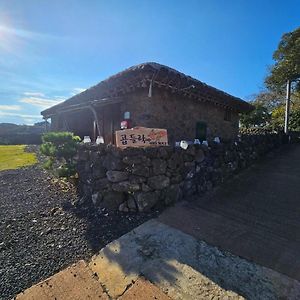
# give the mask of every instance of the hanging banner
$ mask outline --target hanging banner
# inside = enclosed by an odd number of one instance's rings
[[[135,127],[135,128],[116,131],[115,133],[116,141],[116,146],[120,148],[133,147],[166,146],[168,145],[168,138],[166,129],[149,128],[143,127]]]

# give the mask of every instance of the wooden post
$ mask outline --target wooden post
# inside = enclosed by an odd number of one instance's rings
[[[92,112],[93,113],[95,122],[96,122],[98,135],[101,136],[100,125],[100,124],[97,113],[94,107],[90,105],[89,107]]]

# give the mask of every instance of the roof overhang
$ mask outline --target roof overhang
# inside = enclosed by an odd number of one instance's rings
[[[102,98],[104,99],[100,99],[92,100],[87,102],[75,104],[73,104],[66,106],[61,106],[61,104],[51,107],[51,108],[50,112],[49,109],[42,111],[41,114],[42,114],[44,119],[50,118],[54,115],[64,113],[74,112],[79,111],[86,109],[90,109],[90,107],[97,108],[106,106],[123,102],[123,98]]]

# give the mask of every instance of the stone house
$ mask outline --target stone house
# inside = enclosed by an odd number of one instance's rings
[[[119,129],[125,113],[129,112],[132,127],[137,126],[167,129],[170,145],[176,141],[212,138],[217,136],[229,141],[238,134],[239,114],[251,111],[253,108],[249,103],[237,98],[166,66],[155,63],[144,63],[129,68],[113,76],[59,104],[40,112],[46,120],[51,118],[51,130],[57,131],[64,130],[71,131],[82,137],[88,135],[94,139],[98,136],[103,136],[105,143],[114,143],[114,132]]]

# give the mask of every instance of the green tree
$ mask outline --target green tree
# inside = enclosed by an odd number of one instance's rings
[[[40,148],[41,152],[49,158],[47,162],[45,163],[45,167],[52,170],[55,162],[59,163],[58,172],[59,177],[69,177],[75,174],[76,172],[74,163],[73,158],[77,150],[77,146],[80,141],[80,137],[74,135],[70,132],[50,132],[43,135],[42,138],[43,143]]]
[[[270,127],[275,130],[280,130],[282,131],[284,127],[285,111],[285,106],[282,105],[277,107],[272,111],[271,116]]]
[[[271,91],[266,89],[256,94],[255,93],[252,97],[252,103],[263,106],[264,107],[269,111],[267,112],[272,112],[272,110],[279,106],[284,104],[285,100],[285,99],[284,95],[281,95],[273,91]]]
[[[271,116],[267,108],[262,103],[252,102],[251,104],[255,106],[254,110],[247,114],[243,114],[240,116],[240,120],[242,127],[246,128],[257,127],[264,127],[268,124],[270,120],[270,116]]]
[[[300,78],[300,27],[292,31],[283,35],[279,43],[278,47],[273,54],[273,58],[275,63],[270,69],[270,74],[266,77],[265,82],[266,86],[271,90],[275,91],[281,94],[285,92],[285,88],[287,80],[294,80]],[[294,85],[295,90],[300,91],[300,84],[299,82]]]
[[[285,116],[285,107],[286,106],[282,105],[274,109],[271,114],[270,127],[275,130],[283,130],[284,126]],[[292,105],[291,110],[289,122],[289,126],[290,130],[295,131],[300,131],[300,105],[297,103]]]

